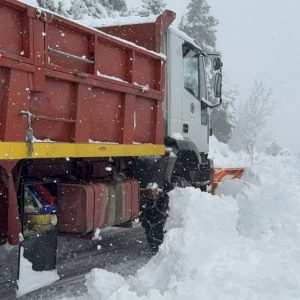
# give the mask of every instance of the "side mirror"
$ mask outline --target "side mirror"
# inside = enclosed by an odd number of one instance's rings
[[[217,57],[214,57],[213,62],[213,67],[214,71],[218,71],[221,70],[223,64],[221,58],[219,56],[215,56]]]
[[[214,84],[214,96],[217,98],[221,98],[222,96],[222,74],[221,72],[217,72],[215,75]]]

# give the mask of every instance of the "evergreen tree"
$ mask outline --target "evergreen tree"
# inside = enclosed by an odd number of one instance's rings
[[[70,8],[68,12],[71,18],[77,20],[82,18],[85,16],[89,16],[93,18],[99,19],[109,17],[115,17],[116,13],[120,13],[124,14],[127,10],[127,6],[125,0],[73,0]]]
[[[216,19],[213,16],[209,15],[210,6],[207,4],[206,0],[191,0],[187,7],[188,11],[186,15],[182,18],[179,27],[183,31],[193,38],[200,46],[203,50],[207,50],[208,46],[209,47],[215,48],[216,44],[216,38],[215,34],[216,32],[215,28],[218,23]]]
[[[60,1],[58,2],[57,13],[66,17],[68,17],[68,15],[64,7],[64,5],[62,1]]]
[[[145,16],[146,15],[157,15],[161,14],[166,6],[166,3],[163,1],[165,0],[142,0],[142,3],[141,10],[139,13],[139,15]]]
[[[63,1],[61,0],[57,2],[56,2],[53,0],[37,0],[38,5],[41,7],[49,10],[64,16],[69,16],[64,8]]]
[[[39,6],[69,18],[77,20],[81,19],[85,16],[88,16],[99,19],[107,17],[115,16],[115,14],[124,14],[127,10],[126,0],[71,0],[71,5],[66,9],[66,2],[62,0],[37,0]]]
[[[72,19],[78,20],[79,19],[83,17],[83,15],[87,14],[88,9],[86,5],[87,4],[83,2],[85,1],[79,0],[73,0],[70,8],[68,11],[68,12]]]
[[[70,8],[68,12],[73,19],[77,20],[82,18],[85,16],[90,16],[96,18],[103,18],[107,16],[107,13],[105,5],[106,4],[105,1],[93,0],[73,0]],[[105,2],[104,6],[101,2]]]
[[[56,7],[54,1],[55,0],[37,0],[37,2],[39,6],[49,10],[52,11],[56,11]]]
[[[110,6],[111,6],[114,11],[122,12],[126,12],[127,10],[127,5],[125,0],[109,0],[107,1]]]

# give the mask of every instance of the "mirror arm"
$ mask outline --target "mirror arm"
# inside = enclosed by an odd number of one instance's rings
[[[201,101],[206,104],[209,108],[214,108],[221,105],[222,103],[222,99],[221,97],[219,103],[213,105],[213,104],[208,101],[208,100],[203,97],[202,96]]]

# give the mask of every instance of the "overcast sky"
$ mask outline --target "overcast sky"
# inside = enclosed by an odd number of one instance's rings
[[[231,82],[238,84],[241,98],[246,99],[249,91],[249,87],[255,79],[262,80],[273,90],[273,97],[277,102],[277,109],[273,117],[270,121],[270,127],[273,135],[277,137],[281,143],[295,150],[300,151],[300,138],[298,138],[300,129],[300,98],[297,92],[300,81],[300,54],[300,36],[299,32],[300,26],[300,0],[292,0],[214,0],[209,2],[212,7],[212,13],[219,19],[218,32],[218,46],[223,53],[224,69],[230,78]]]
[[[217,41],[218,49],[223,53],[224,71],[232,84],[237,85],[240,93],[240,100],[246,99],[250,88],[254,80],[261,80],[274,91],[272,96],[277,102],[277,109],[269,124],[269,131],[273,137],[277,137],[282,146],[287,146],[296,151],[300,151],[300,102],[300,98],[297,92],[300,85],[300,17],[300,0],[208,0],[213,15],[218,19],[219,23],[217,30]],[[179,16],[185,13],[188,0],[168,0],[168,8],[176,11]],[[129,6],[137,6],[140,1],[136,0],[127,0]]]

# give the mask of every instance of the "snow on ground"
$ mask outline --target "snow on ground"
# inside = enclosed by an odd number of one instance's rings
[[[243,152],[242,151],[238,152],[233,152],[229,149],[228,145],[223,143],[219,142],[215,136],[211,136],[209,142],[209,158],[211,158],[214,162],[214,166],[217,167],[225,167],[229,168],[234,167],[238,168],[239,167],[249,167],[250,165],[250,157]]]
[[[247,299],[279,300],[300,299],[300,159],[284,152],[277,156],[268,156],[261,154],[256,157],[253,165],[240,181],[226,182],[217,191],[217,195],[208,194],[193,188],[176,189],[170,193],[170,216],[167,223],[167,234],[165,240],[158,253],[133,276],[125,277],[118,274],[99,269],[95,269],[86,276],[88,295],[83,295],[80,299],[114,300],[131,299],[147,300],[188,299],[222,300]],[[229,192],[234,189],[234,196]]]

